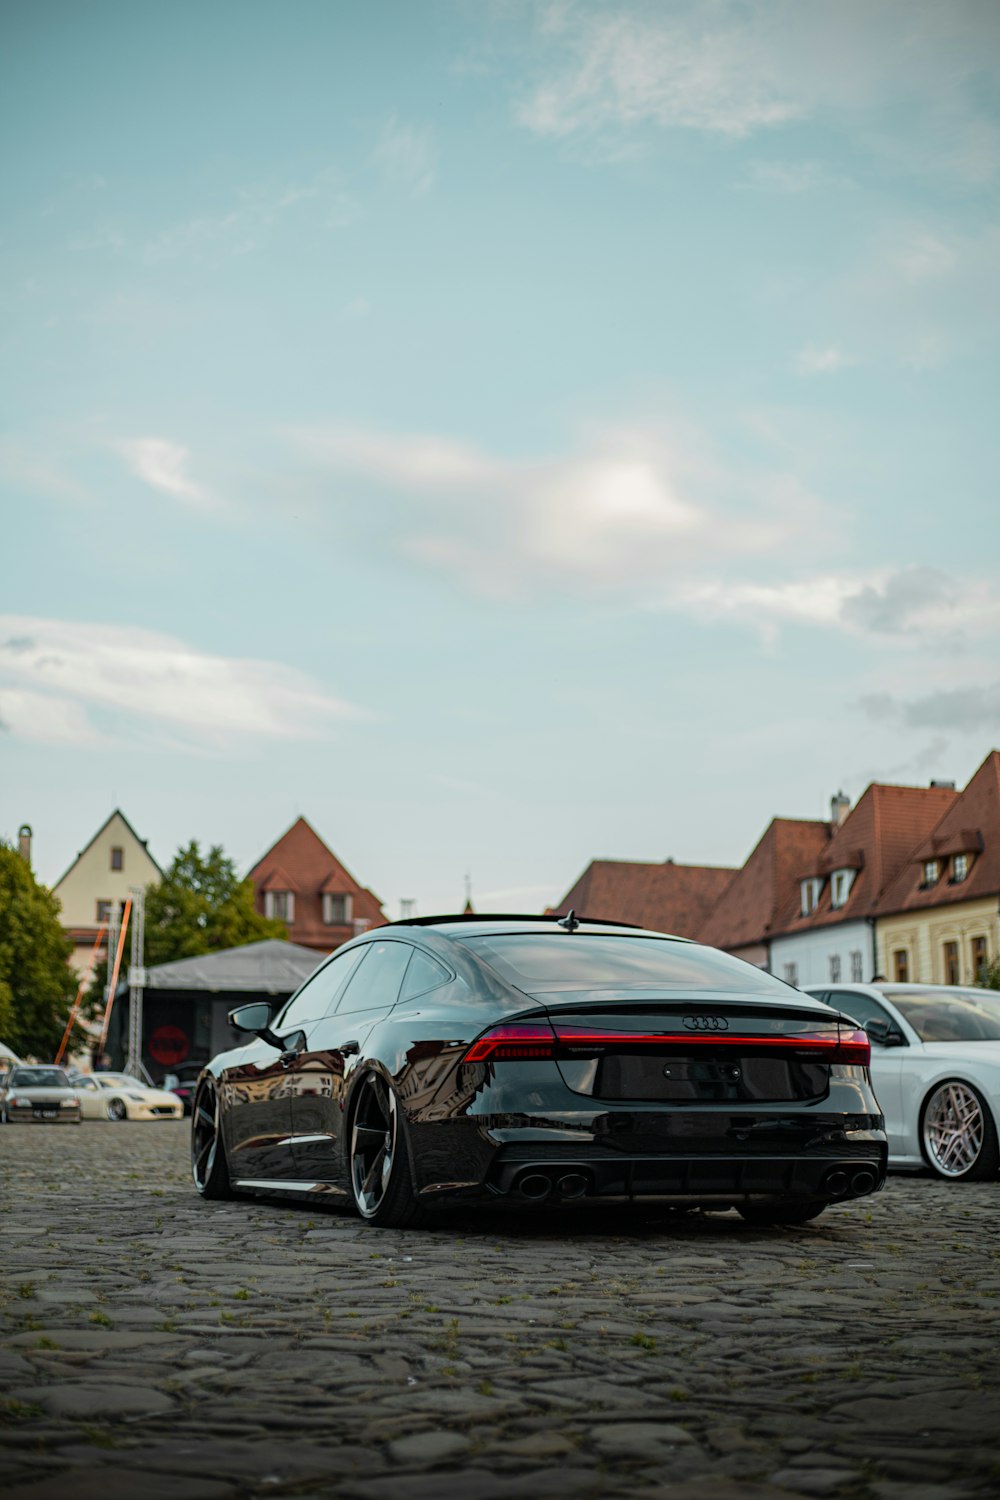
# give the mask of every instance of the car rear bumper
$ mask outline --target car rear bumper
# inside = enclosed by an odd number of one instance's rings
[[[36,1124],[45,1125],[78,1124],[81,1120],[81,1115],[79,1111],[62,1110],[56,1115],[48,1115],[35,1112],[29,1109],[18,1110],[7,1109],[7,1124]]]

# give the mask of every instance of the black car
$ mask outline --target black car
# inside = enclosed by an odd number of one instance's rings
[[[192,1126],[193,1175],[197,1190],[210,1199],[242,1192],[340,1198],[377,1226],[413,1225],[431,1206],[459,1202],[526,1205],[581,1200],[658,1200],[682,1207],[737,1209],[751,1224],[803,1223],[832,1203],[873,1193],[884,1186],[887,1150],[883,1119],[870,1084],[868,1038],[856,1023],[741,960],[692,942],[619,924],[583,922],[569,918],[443,917],[382,926],[339,948],[272,1018],[266,1003],[234,1009],[229,1021],[255,1039],[212,1060],[199,1080]]]

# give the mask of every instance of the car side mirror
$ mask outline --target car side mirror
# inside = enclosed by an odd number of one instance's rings
[[[864,1024],[864,1029],[870,1040],[880,1046],[889,1047],[903,1045],[904,1039],[899,1031],[886,1019],[873,1019]]]
[[[270,1029],[271,1007],[267,1002],[255,1002],[234,1009],[228,1014],[229,1023],[238,1031],[255,1035],[279,1051],[284,1050],[284,1042]]]

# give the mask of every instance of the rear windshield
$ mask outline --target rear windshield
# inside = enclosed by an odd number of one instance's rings
[[[924,1042],[1000,1041],[1000,992],[985,991],[978,995],[967,991],[944,995],[939,993],[926,996],[886,989],[884,993],[898,1009]]]
[[[579,933],[503,934],[467,937],[460,940],[494,969],[504,980],[529,993],[542,990],[640,987],[646,989],[764,994],[788,999],[792,993],[787,985],[752,965],[711,948],[664,939]]]

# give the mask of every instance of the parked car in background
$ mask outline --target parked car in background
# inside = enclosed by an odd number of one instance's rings
[[[0,1124],[29,1123],[80,1124],[81,1110],[79,1095],[63,1069],[52,1066],[16,1063],[0,1078]]]
[[[206,1065],[205,1061],[182,1064],[166,1074],[163,1080],[163,1088],[173,1093],[181,1100],[185,1115],[191,1115],[195,1092],[198,1078]]]
[[[249,1040],[213,1059],[199,1081],[192,1126],[194,1186],[207,1198],[243,1192],[344,1199],[375,1226],[401,1226],[417,1223],[429,1205],[461,1202],[526,1208],[582,1201],[661,1201],[681,1208],[736,1209],[753,1225],[802,1224],[834,1202],[863,1198],[884,1184],[886,1147],[882,1118],[868,1075],[869,1041],[856,1024],[751,965],[712,948],[623,925],[564,917],[427,918],[380,927],[337,949],[276,1013],[265,1003],[243,1005],[229,1019]]]
[[[106,1119],[111,1121],[183,1118],[183,1104],[172,1092],[150,1087],[127,1074],[102,1072],[93,1074],[77,1074],[74,1079],[74,1086],[78,1093],[84,1119]]]
[[[890,1166],[905,1169],[927,1168],[949,1181],[981,1181],[996,1178],[999,1169],[998,1124],[1000,1117],[1000,992],[986,989],[882,982],[808,987],[808,992],[856,1020],[865,1029],[872,1044],[871,1071],[875,1091],[886,1120]]]

